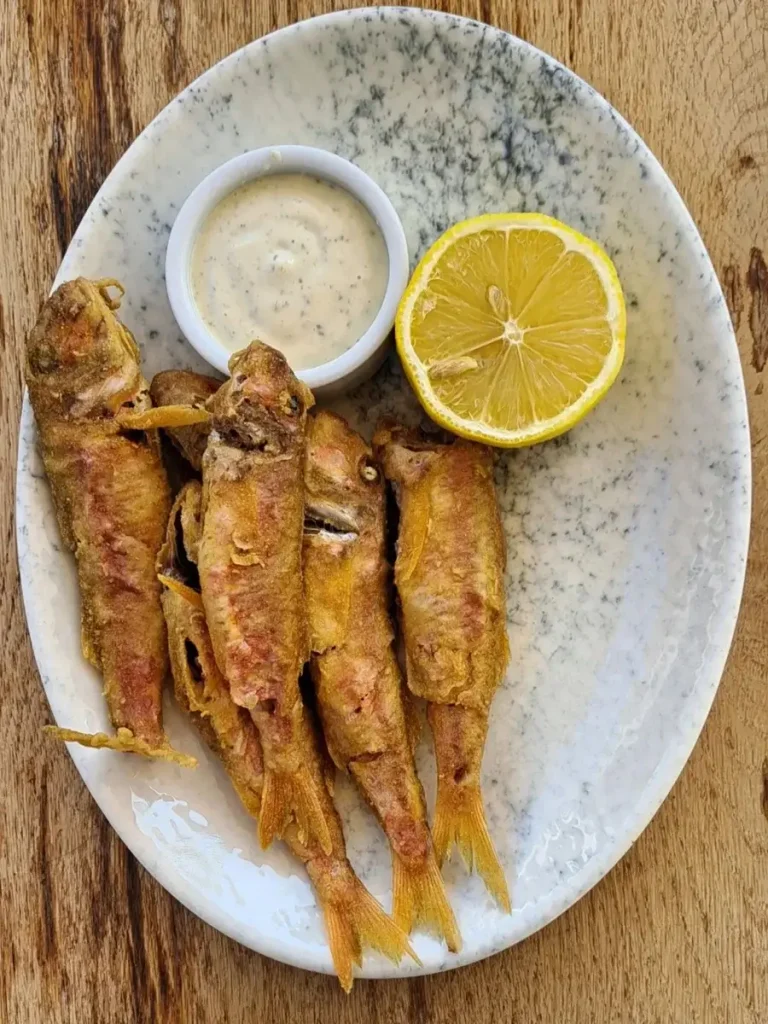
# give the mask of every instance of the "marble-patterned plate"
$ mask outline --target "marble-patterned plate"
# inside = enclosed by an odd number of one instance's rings
[[[191,189],[219,163],[246,149],[283,142],[323,146],[357,162],[384,187],[404,221],[413,261],[450,222],[484,212],[520,209],[550,213],[602,242],[616,262],[628,299],[627,360],[620,381],[584,423],[558,442],[499,457],[497,480],[509,545],[507,588],[512,659],[495,703],[483,770],[490,827],[509,879],[514,911],[507,916],[494,907],[480,882],[452,862],[445,872],[465,943],[457,956],[424,934],[414,940],[425,973],[466,964],[521,940],[575,902],[613,866],[647,824],[683,768],[711,705],[732,636],[742,587],[749,523],[750,465],[744,389],[734,337],[713,268],[690,216],[659,164],[626,122],[584,82],[525,42],[478,23],[420,10],[370,9],[324,17],[284,29],[230,56],[181,93],[138,138],[106,181],[75,235],[58,276],[116,276],[127,288],[122,314],[141,342],[149,375],[166,366],[201,366],[172,319],[163,284],[163,256],[174,215]],[[320,916],[306,876],[280,847],[264,853],[224,774],[169,702],[167,719],[174,744],[201,757],[197,772],[73,746],[69,752],[99,805],[132,851],[170,892],[212,925],[256,950],[307,969],[332,970]],[[18,542],[25,604],[37,661],[53,714],[60,724],[90,730],[108,727],[98,679],[80,655],[75,565],[60,543],[28,408],[22,416],[18,478]],[[351,858],[366,884],[387,906],[391,901],[388,851],[380,833],[352,789],[341,780],[339,793]],[[414,419],[418,411],[395,361],[340,406],[368,433],[385,411]],[[362,974],[373,978],[419,973],[411,962],[396,967],[369,955]],[[425,744],[418,759],[430,802],[434,791],[432,754]]]

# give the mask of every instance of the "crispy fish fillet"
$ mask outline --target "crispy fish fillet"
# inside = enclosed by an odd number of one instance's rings
[[[311,648],[311,672],[328,749],[337,767],[351,774],[376,814],[391,845],[393,861],[393,917],[407,933],[420,922],[444,938],[452,952],[461,948],[459,931],[444,888],[427,823],[423,791],[415,770],[402,701],[402,678],[393,648],[393,632],[389,612],[389,570],[385,556],[385,497],[383,476],[373,462],[370,449],[342,418],[321,410],[308,424],[308,445],[305,481],[304,573]]]
[[[303,589],[302,552],[306,413],[313,403],[312,393],[292,373],[281,353],[256,341],[230,360],[231,377],[208,402],[213,425],[203,459],[203,523],[199,546],[199,567],[203,602],[217,664],[227,680],[234,702],[250,712],[259,732],[265,759],[265,774],[259,834],[264,847],[283,833],[293,818],[304,835],[330,855],[333,843],[325,798],[325,782],[299,689],[299,678],[309,654]]]
[[[51,729],[57,737],[92,747],[106,747],[189,764],[195,761],[170,748],[162,727],[161,692],[167,669],[166,635],[153,563],[162,541],[170,503],[168,484],[159,453],[154,410],[139,365],[139,351],[131,334],[113,313],[120,301],[110,295],[111,287],[123,291],[115,280],[90,281],[81,278],[63,284],[46,302],[27,340],[25,374],[62,539],[75,554],[82,602],[82,647],[84,656],[103,675],[105,696],[116,735],[89,735],[66,729]],[[165,423],[182,424],[190,418],[172,408],[163,411]]]
[[[172,673],[177,701],[190,715],[210,748],[219,756],[246,810],[258,820],[261,806],[264,781],[264,764],[258,732],[247,711],[233,702],[226,682],[217,667],[204,615],[195,563],[199,550],[201,486],[193,481],[180,493],[170,515],[166,540],[158,559],[158,570],[165,589],[161,600],[167,623]],[[406,936],[365,889],[347,860],[341,825],[327,790],[323,795],[332,841],[331,854],[324,853],[316,841],[304,841],[295,822],[286,827],[284,838],[289,848],[304,864],[315,887],[324,914],[334,966],[345,991],[349,992],[353,982],[353,964],[360,966],[363,946],[376,949],[395,962],[411,951]]]
[[[490,705],[509,659],[504,590],[505,544],[493,482],[491,450],[482,445],[457,440],[450,444],[435,444],[416,433],[387,423],[378,429],[373,448],[382,461],[387,479],[393,483],[401,512],[395,570],[406,656],[408,686],[413,693],[428,700],[428,717],[435,741],[438,781],[433,837],[440,862],[456,844],[470,870],[474,865],[500,906],[510,911],[507,883],[487,829],[480,787],[482,757],[487,731]]]

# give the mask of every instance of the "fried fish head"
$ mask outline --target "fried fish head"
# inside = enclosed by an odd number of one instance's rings
[[[218,391],[222,382],[218,379],[189,371],[177,370],[169,370],[158,373],[152,380],[150,387],[150,394],[155,406],[203,407],[208,400]],[[202,466],[202,461],[210,432],[210,426],[207,422],[191,426],[167,428],[165,432],[193,469],[200,473]]]
[[[204,405],[209,398],[218,391],[222,383],[220,379],[186,370],[166,370],[156,374],[151,381],[150,390],[154,404],[158,406],[177,405]]]
[[[394,487],[396,493],[401,485],[415,482],[424,475],[435,458],[436,449],[443,440],[443,435],[437,434],[428,436],[421,430],[404,426],[391,419],[384,419],[378,426],[373,438],[373,451],[376,458],[381,464],[386,477]]]
[[[326,410],[322,410],[309,419],[307,433],[307,456],[304,476],[307,526],[311,529],[328,529],[337,533],[360,533],[367,521],[373,518],[382,519],[384,512],[384,494],[383,475],[373,459],[371,448],[355,430],[341,417]]]
[[[373,450],[375,458],[381,463],[386,479],[393,485],[396,495],[401,487],[417,484],[441,458],[447,458],[452,465],[480,466],[483,473],[493,473],[493,452],[489,446],[456,437],[443,430],[429,431],[404,426],[386,417],[379,424],[373,437]]]
[[[303,443],[307,412],[315,403],[310,389],[295,377],[282,353],[260,341],[254,341],[244,350],[233,355],[229,363],[231,376],[209,400],[206,406],[212,415],[212,426],[224,442],[234,447],[276,454],[294,450],[297,445]]]
[[[94,281],[78,278],[61,285],[47,301],[27,340],[25,376],[36,417],[41,426],[56,420],[97,420],[113,416],[126,402],[141,409],[149,404],[147,385],[141,373],[139,350],[131,333],[115,315],[123,292],[122,286],[113,279]],[[109,289],[117,289],[119,295],[114,298]]]

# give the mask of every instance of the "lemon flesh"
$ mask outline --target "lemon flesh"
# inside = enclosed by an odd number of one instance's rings
[[[510,213],[478,217],[456,224],[433,245],[420,262],[401,301],[396,320],[397,349],[410,382],[429,415],[446,428],[462,436],[504,447],[516,447],[540,442],[569,430],[601,399],[615,379],[623,362],[626,318],[622,288],[611,260],[594,242],[553,218],[538,214]]]

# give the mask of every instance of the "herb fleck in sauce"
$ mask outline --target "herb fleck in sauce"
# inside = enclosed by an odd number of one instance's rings
[[[191,284],[195,302],[208,329],[234,352],[244,347],[256,337],[283,351],[294,370],[309,368],[335,358],[353,345],[372,323],[384,297],[388,275],[388,255],[382,235],[366,208],[345,190],[303,174],[275,174],[249,182],[225,197],[203,223],[191,256]]]

